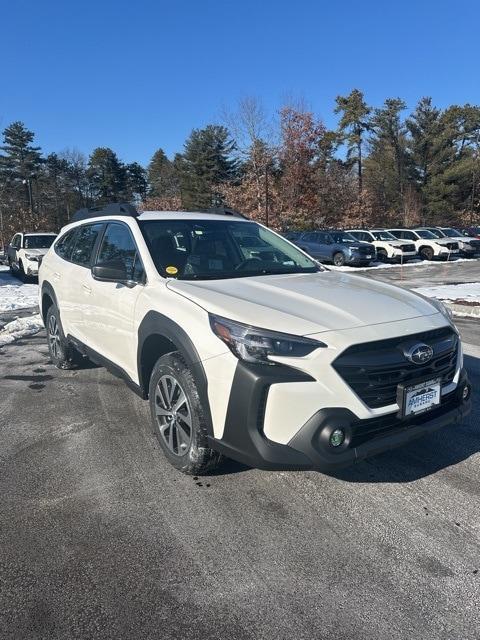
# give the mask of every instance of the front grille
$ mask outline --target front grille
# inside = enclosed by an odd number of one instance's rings
[[[416,246],[412,244],[407,244],[405,245],[401,245],[401,247],[400,247],[403,252],[413,252],[416,250]]]
[[[333,362],[333,367],[365,404],[371,408],[377,408],[397,403],[397,384],[413,382],[430,377],[442,379],[442,384],[447,384],[453,380],[455,374],[458,348],[458,339],[456,334],[449,326],[439,329],[403,337],[360,344],[350,347]],[[403,351],[417,343],[425,343],[433,348],[433,358],[425,365],[417,365],[407,360]]]
[[[480,241],[478,240],[471,240],[473,241],[469,241],[469,243],[472,247],[473,248],[477,250],[480,250]]]
[[[367,255],[368,254],[373,255],[375,251],[374,247],[372,246],[364,246],[360,245],[358,248],[358,251],[363,254]]]
[[[453,250],[458,250],[459,248],[459,247],[458,243],[454,242],[449,242],[451,243],[447,243],[447,245],[448,249]]]

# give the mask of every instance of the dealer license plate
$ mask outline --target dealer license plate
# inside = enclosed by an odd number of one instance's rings
[[[402,413],[404,417],[415,415],[429,411],[439,405],[441,401],[441,379],[437,378],[408,386],[404,386],[401,390],[401,394],[403,401],[401,405]]]

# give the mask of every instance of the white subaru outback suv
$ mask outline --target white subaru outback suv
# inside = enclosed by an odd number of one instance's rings
[[[417,257],[417,252],[416,245],[412,242],[403,241],[398,239],[389,232],[381,229],[373,229],[371,230],[349,230],[348,232],[358,240],[371,243],[375,246],[378,259],[382,261],[390,261],[404,263],[413,258]]]
[[[434,258],[443,259],[448,259],[451,257],[458,256],[459,252],[459,247],[458,242],[453,241],[448,238],[439,238],[426,229],[387,229],[396,238],[413,242],[420,257],[426,260],[433,260]]]
[[[460,419],[470,410],[470,386],[465,373],[460,338],[444,306],[405,290],[364,278],[326,270],[291,243],[270,230],[235,213],[146,212],[139,214],[129,205],[109,205],[100,210],[81,210],[63,231],[42,262],[40,273],[40,303],[52,362],[61,369],[73,367],[79,352],[121,377],[142,397],[149,400],[153,429],[168,460],[182,472],[204,474],[219,462],[222,454],[249,465],[267,469],[334,469],[393,447]]]

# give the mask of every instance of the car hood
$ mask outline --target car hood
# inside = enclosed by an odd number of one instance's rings
[[[383,242],[383,243],[391,245],[395,247],[399,247],[407,244],[414,245],[416,241],[402,240],[380,240],[377,242]]]
[[[34,248],[30,249],[24,249],[26,255],[27,254],[37,256],[43,256],[48,252],[48,248]]]
[[[260,276],[196,282],[171,279],[166,282],[168,288],[191,300],[209,312],[255,326],[300,335],[305,335],[323,331],[338,330],[397,321],[438,313],[437,309],[426,299],[404,289],[357,275],[349,275],[342,272],[327,271],[319,273]]]
[[[438,244],[442,245],[446,245],[453,242],[454,243],[459,241],[459,238],[450,238],[444,237],[446,238],[431,239],[429,240],[435,242]]]

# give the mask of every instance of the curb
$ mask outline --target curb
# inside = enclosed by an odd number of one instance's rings
[[[470,317],[475,318],[480,318],[480,305],[472,305],[462,304],[458,302],[454,302],[442,301],[452,312],[454,316]]]

